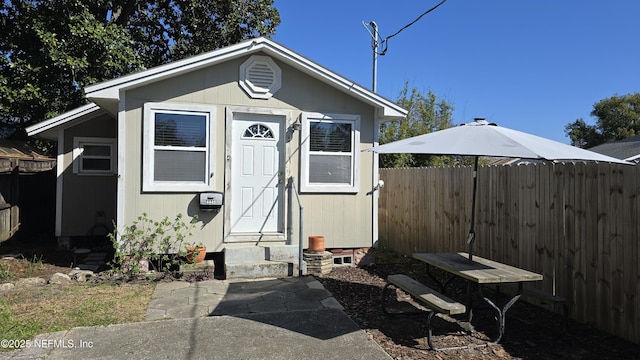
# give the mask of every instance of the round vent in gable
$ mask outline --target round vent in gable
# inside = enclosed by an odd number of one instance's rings
[[[281,86],[281,70],[271,58],[267,56],[254,55],[240,65],[240,73],[239,84],[247,93],[250,97],[266,99],[272,97],[275,92],[279,90]]]

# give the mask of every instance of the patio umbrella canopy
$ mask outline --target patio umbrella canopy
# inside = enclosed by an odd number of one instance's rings
[[[472,122],[455,127],[409,138],[370,148],[363,150],[379,153],[401,153],[466,156],[475,156],[473,191],[472,199],[471,223],[468,237],[469,251],[469,257],[471,261],[473,254],[473,244],[475,237],[474,225],[477,182],[478,156],[486,156],[505,157],[529,159],[539,159],[553,161],[568,161],[572,160],[583,161],[597,161],[633,165],[632,163],[544,138],[515,130],[498,126],[483,119],[477,118]]]

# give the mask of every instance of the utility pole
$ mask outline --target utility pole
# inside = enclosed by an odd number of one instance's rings
[[[378,50],[379,46],[378,39],[378,27],[375,21],[371,21],[369,24],[373,30],[372,36],[373,62],[372,86],[372,91],[375,93],[377,90],[377,72]]]

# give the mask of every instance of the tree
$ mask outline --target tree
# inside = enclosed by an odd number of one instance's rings
[[[570,137],[572,145],[584,148],[589,148],[606,142],[619,140],[640,134],[640,93],[635,93],[622,96],[615,95],[609,98],[603,99],[593,105],[593,110],[590,115],[596,117],[596,125],[589,125],[581,118],[565,126],[565,134]]]
[[[408,89],[410,84],[406,83],[398,98],[397,104],[408,110],[407,117],[401,120],[382,124],[380,132],[380,143],[383,144],[402,139],[453,127],[452,114],[454,107],[444,100],[438,100],[435,94],[430,91],[425,96],[415,88]],[[397,167],[407,167],[436,166],[449,164],[454,160],[447,156],[436,156],[420,154],[380,154],[380,167],[386,168]]]
[[[3,125],[20,129],[86,103],[82,89],[88,85],[232,44],[251,37],[273,34],[280,20],[277,10],[272,7],[273,0],[216,1],[207,0],[5,0],[0,8],[0,120]]]

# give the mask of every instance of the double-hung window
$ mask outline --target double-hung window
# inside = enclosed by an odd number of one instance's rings
[[[308,192],[353,193],[358,192],[359,138],[360,117],[356,115],[302,113],[302,168],[301,191]]]
[[[144,107],[144,126],[143,191],[191,192],[204,191],[213,189],[213,143],[212,130],[214,126],[215,108],[192,105],[181,105],[161,103],[146,103]]]
[[[116,171],[116,140],[112,138],[84,137],[74,137],[73,164],[73,172],[77,174],[88,175],[113,175]]]

